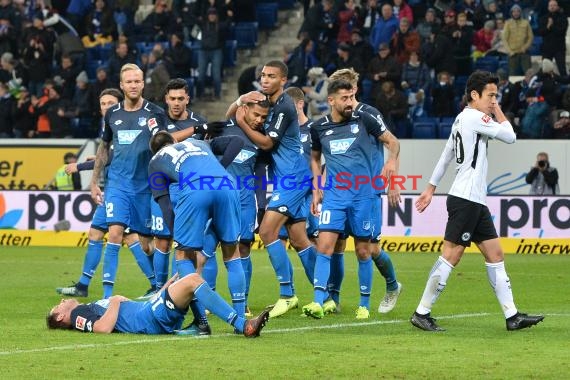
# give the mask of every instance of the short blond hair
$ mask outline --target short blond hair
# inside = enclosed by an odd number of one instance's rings
[[[122,81],[122,76],[124,72],[134,70],[142,71],[139,67],[139,66],[133,63],[127,63],[122,66],[120,72],[120,78]]]
[[[359,74],[352,68],[345,68],[335,71],[329,78],[329,79],[332,83],[332,81],[342,80],[350,82],[354,86],[356,86],[358,82],[359,78]]]

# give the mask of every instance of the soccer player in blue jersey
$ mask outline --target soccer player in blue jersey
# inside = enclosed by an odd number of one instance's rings
[[[388,177],[396,169],[399,152],[399,144],[390,138],[385,125],[379,120],[366,113],[353,114],[354,92],[351,82],[340,80],[330,82],[328,89],[328,100],[331,107],[331,114],[317,121],[311,126],[312,146],[312,161],[311,166],[314,176],[312,212],[319,215],[318,206],[322,199],[319,223],[319,238],[317,242],[317,254],[314,275],[314,302],[303,306],[303,312],[308,316],[321,319],[324,315],[323,305],[327,292],[332,254],[339,235],[349,232],[354,238],[356,254],[359,260],[359,286],[361,294],[360,304],[356,312],[356,317],[360,319],[369,318],[369,296],[372,283],[372,267],[369,246],[372,231],[370,205],[376,195],[372,186],[370,177],[373,170],[373,151],[376,147],[371,140],[370,135],[389,146],[390,155],[382,173]],[[321,153],[325,155],[328,183],[324,188],[322,197],[320,190],[323,186],[320,176]],[[358,178],[368,181],[359,182]]]
[[[154,198],[160,206],[166,223],[173,233],[177,251],[184,254],[185,260],[177,260],[177,271],[181,277],[201,269],[204,261],[199,253],[204,248],[204,233],[210,224],[219,239],[224,260],[228,264],[228,284],[234,307],[240,316],[244,316],[245,300],[245,278],[237,246],[240,232],[240,213],[239,194],[236,181],[225,169],[239,153],[245,142],[241,138],[234,136],[226,136],[213,139],[211,143],[191,138],[177,144],[172,136],[166,132],[159,132],[151,139],[150,146],[154,156],[149,165],[149,180]],[[215,155],[222,156],[219,162]],[[193,262],[197,262],[197,269]]]
[[[120,74],[120,85],[125,97],[123,101],[108,110],[105,116],[105,127],[103,136],[96,155],[93,177],[91,183],[91,196],[98,205],[104,201],[98,183],[100,174],[108,159],[109,146],[113,145],[114,155],[109,168],[105,196],[106,217],[109,228],[108,242],[105,249],[103,267],[103,295],[105,299],[112,295],[118,264],[118,254],[126,226],[139,235],[141,244],[144,251],[142,256],[136,258],[140,265],[147,261],[145,272],[148,278],[154,281],[154,273],[151,262],[147,256],[151,254],[150,241],[151,214],[150,209],[150,191],[148,183],[148,166],[151,156],[148,146],[151,136],[159,130],[165,130],[168,123],[164,110],[142,98],[144,79],[142,70],[136,64],[124,64]]]
[[[64,299],[50,311],[46,318],[48,329],[71,329],[83,332],[104,333],[163,334],[172,333],[182,325],[190,303],[193,299],[197,299],[216,315],[234,327],[235,331],[241,333],[246,337],[254,338],[259,336],[268,319],[268,311],[262,312],[258,317],[248,320],[238,315],[219,295],[212,291],[198,274],[192,273],[176,281],[173,277],[156,296],[145,302],[136,302],[119,295],[87,304],[80,304],[76,299]]]
[[[304,203],[311,186],[310,179],[312,175],[302,153],[298,120],[295,106],[290,96],[284,93],[284,87],[287,81],[288,69],[282,61],[270,61],[265,64],[262,70],[260,82],[264,93],[273,105],[264,126],[264,133],[245,127],[243,121],[243,112],[236,112],[236,118],[240,126],[251,141],[260,148],[271,153],[269,168],[274,187],[272,195],[259,229],[259,235],[266,247],[273,267],[280,285],[280,296],[270,313],[270,317],[277,317],[298,306],[298,299],[294,292],[291,263],[286,250],[278,237],[281,226],[286,225],[290,241],[298,253],[306,270],[310,270],[310,257],[315,255],[315,248],[307,238],[304,211]],[[250,93],[240,97],[230,108],[227,114],[232,114],[242,102],[242,98],[253,98]]]
[[[246,315],[250,314],[247,303],[252,273],[252,264],[250,255],[251,245],[254,240],[254,233],[257,209],[255,195],[255,166],[260,150],[245,134],[237,124],[236,118],[231,118],[220,136],[230,136],[243,138],[244,144],[243,148],[226,169],[237,180],[240,195],[241,217],[241,229],[239,243],[240,260],[246,280],[245,295]],[[201,275],[214,290],[217,271],[215,252],[219,240],[214,230],[209,227],[202,252],[207,258]],[[243,105],[244,113],[244,120],[249,128],[261,130],[268,114],[270,105],[267,99],[259,102],[254,102]],[[228,272],[234,263],[225,261]]]
[[[207,122],[205,118],[189,109],[188,105],[190,101],[188,84],[183,78],[176,78],[169,81],[165,88],[165,102],[167,106],[166,110],[168,119],[167,131],[170,132],[177,141],[181,141],[192,136],[195,132],[197,127],[201,126]],[[151,214],[152,222],[151,233],[154,238],[153,264],[156,281],[156,287],[160,289],[166,281],[168,277],[169,257],[172,238],[172,234],[164,222],[161,210],[157,203],[151,199]]]
[[[380,250],[380,244],[382,221],[382,193],[387,189],[388,201],[392,206],[396,206],[400,201],[400,194],[399,187],[378,183],[376,191],[377,196],[374,200],[371,219],[373,232],[370,245],[372,259],[380,274],[384,277],[386,285],[386,292],[378,308],[379,313],[387,313],[395,307],[397,300],[402,289],[402,285],[397,280],[395,269],[390,257],[384,250]],[[329,286],[331,295],[335,301],[339,302],[339,293],[344,271],[343,253],[347,242],[342,239],[337,242],[331,261],[331,277]],[[328,80],[345,80],[353,84],[353,89],[356,94],[359,75],[353,68],[336,70]],[[372,177],[377,176],[382,170],[384,163],[384,145],[374,140],[377,149],[373,151],[374,166]],[[355,97],[353,106],[356,113],[365,112],[380,120],[384,120],[382,114],[375,108],[367,104],[358,102]],[[397,139],[389,132],[385,136],[391,140]]]
[[[108,229],[106,218],[105,206],[101,204],[96,208],[88,234],[89,241],[87,250],[85,254],[82,272],[78,282],[70,286],[66,287],[56,288],[56,292],[63,295],[82,297],[88,297],[88,290],[91,280],[100,261],[103,251],[103,238]],[[123,95],[120,90],[114,88],[110,88],[102,91],[99,97],[101,115],[104,117],[107,109],[123,100]],[[70,164],[66,168],[66,172],[77,172],[87,170],[93,170],[94,165],[94,161],[85,161],[87,162]],[[133,251],[141,250],[137,233],[125,233],[125,242]],[[136,258],[138,253],[133,252]]]

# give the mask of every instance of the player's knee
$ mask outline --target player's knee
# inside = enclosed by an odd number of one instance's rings
[[[104,232],[93,228],[91,228],[88,233],[88,239],[92,241],[100,241],[102,240],[104,236]]]
[[[273,228],[272,226],[262,223],[259,230],[259,234],[260,238],[263,242],[266,245],[273,242],[273,241],[277,240],[278,236],[278,231]]]

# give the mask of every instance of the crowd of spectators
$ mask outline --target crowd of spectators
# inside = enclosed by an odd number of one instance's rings
[[[327,76],[337,69],[353,67],[360,75],[359,98],[383,111],[389,125],[399,138],[412,137],[413,122],[423,119],[452,117],[461,109],[465,78],[476,68],[494,71],[501,77],[500,94],[501,105],[521,136],[531,138],[567,137],[564,128],[556,127],[561,111],[570,111],[569,78],[566,67],[566,37],[570,1],[542,0],[391,0],[304,0],[304,22],[298,33],[299,45],[287,53],[285,59],[290,70],[291,84],[305,89],[311,118],[327,112],[326,91]],[[110,86],[118,86],[120,68],[126,62],[137,62],[145,72],[145,98],[162,103],[161,87],[172,77],[195,77],[198,99],[203,100],[220,100],[223,43],[232,22],[255,21],[255,0],[155,0],[152,5],[139,4],[139,0],[55,0],[0,0],[0,108],[5,111],[0,118],[0,137],[94,137],[99,129],[98,92]],[[198,39],[203,46],[193,53],[191,43]],[[213,85],[211,93],[205,90],[206,85]],[[513,75],[522,78],[511,83]]]

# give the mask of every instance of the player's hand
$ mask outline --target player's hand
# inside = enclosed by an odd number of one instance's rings
[[[428,207],[431,202],[433,194],[433,193],[428,190],[425,190],[419,197],[415,202],[416,210],[421,213]]]
[[[65,168],[65,173],[69,175],[74,173],[78,172],[77,167],[77,163],[69,163],[71,164],[67,164]]]
[[[399,186],[389,186],[387,193],[387,195],[388,201],[390,206],[394,207],[401,203],[401,198]]]
[[[216,121],[212,122],[209,122],[195,127],[195,133],[203,135],[204,137],[208,136],[210,138],[216,137],[220,135],[227,124],[227,121]]]
[[[320,216],[320,207],[322,200],[322,193],[319,191],[313,191],[313,195],[311,205],[311,214],[315,216]]]
[[[243,129],[246,128],[252,129],[251,128],[247,123],[245,120],[245,110],[241,107],[239,107],[236,111],[235,117],[238,125],[238,126]]]
[[[385,177],[387,182],[390,182],[393,175],[396,174],[396,161],[392,159],[393,160],[388,160],[385,164],[382,170],[381,175],[381,176]]]
[[[103,194],[99,186],[95,184],[92,184],[91,187],[91,196],[94,202],[98,205],[104,204],[103,203]]]
[[[256,91],[251,91],[247,93],[240,96],[239,99],[242,104],[252,103],[256,103],[267,99],[266,95],[260,92]]]

